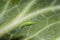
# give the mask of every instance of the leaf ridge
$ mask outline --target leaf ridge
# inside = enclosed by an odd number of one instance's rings
[[[16,25],[19,24],[24,21],[31,18],[31,17],[36,16],[45,12],[46,11],[53,10],[60,9],[60,6],[53,6],[55,7],[50,7],[43,9],[35,11],[24,17],[20,20],[20,18],[19,17],[14,19],[13,21],[8,24],[9,25],[4,26],[4,28],[0,29],[0,35],[5,34],[7,32],[5,31],[10,31],[14,28],[15,28]]]

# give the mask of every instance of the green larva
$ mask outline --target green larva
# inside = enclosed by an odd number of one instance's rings
[[[29,26],[35,24],[35,22],[26,22],[21,25],[21,29],[27,26]]]

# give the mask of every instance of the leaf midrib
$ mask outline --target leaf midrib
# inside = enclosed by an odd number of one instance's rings
[[[8,25],[4,26],[4,28],[0,29],[0,35],[2,35],[6,33],[7,31],[11,31],[14,27],[15,28],[16,25],[19,24],[27,19],[29,19],[34,16],[36,16],[43,13],[48,11],[51,10],[55,10],[60,9],[60,6],[52,6],[54,7],[49,7],[42,9],[35,11],[24,17],[20,20],[19,17],[20,16],[16,16],[18,17],[13,20],[12,19],[12,23],[11,21]],[[11,30],[11,28],[12,28],[12,29]]]

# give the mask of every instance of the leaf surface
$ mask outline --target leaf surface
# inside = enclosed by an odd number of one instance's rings
[[[0,3],[0,40],[60,40],[60,0],[1,0]]]

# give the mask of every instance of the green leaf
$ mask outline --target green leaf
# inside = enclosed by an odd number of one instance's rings
[[[60,0],[0,0],[0,40],[60,40]]]

